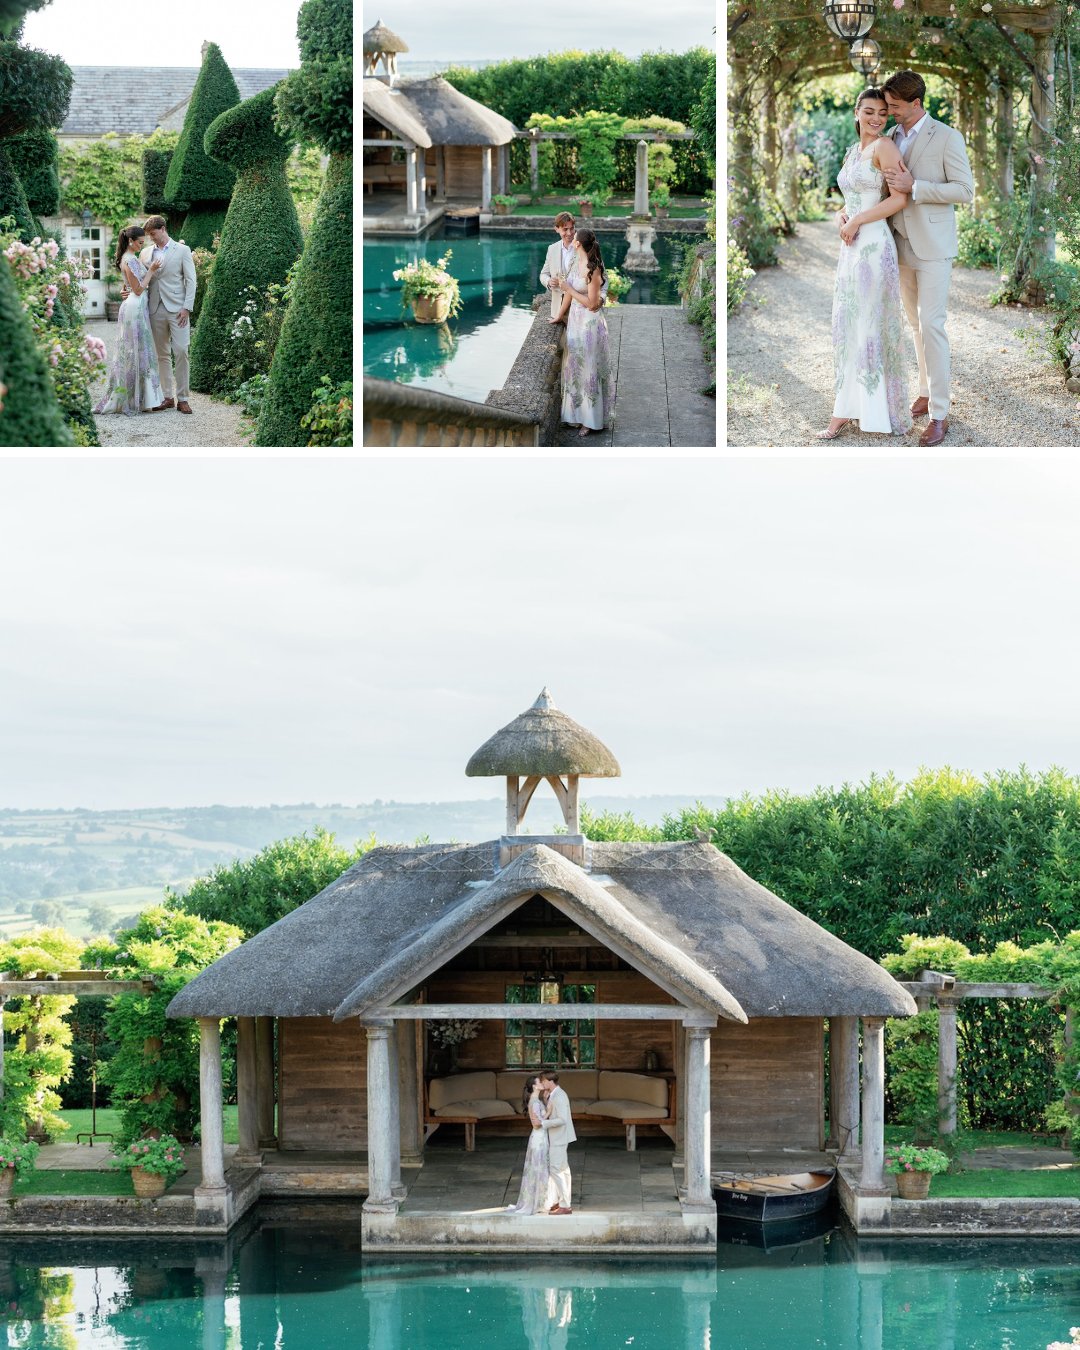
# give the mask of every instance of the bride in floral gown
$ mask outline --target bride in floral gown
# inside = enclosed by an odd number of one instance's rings
[[[533,1215],[547,1212],[550,1204],[549,1144],[547,1133],[539,1123],[546,1117],[546,1109],[540,1094],[540,1075],[533,1075],[526,1082],[523,1094],[523,1111],[529,1117],[531,1128],[523,1169],[522,1180],[517,1204],[506,1208],[507,1214],[520,1216]]]
[[[835,401],[829,428],[818,433],[818,439],[834,439],[849,422],[857,422],[862,433],[906,434],[913,426],[906,404],[899,270],[896,247],[888,219],[907,204],[908,197],[892,188],[882,200],[883,171],[901,166],[902,160],[892,140],[882,135],[888,115],[883,93],[871,87],[860,94],[854,110],[860,141],[851,147],[837,178],[844,196],[846,220],[841,219],[841,246],[834,293],[833,322]]]
[[[565,300],[561,310],[548,321],[555,324],[565,318],[567,323],[566,342],[562,367],[562,401],[561,420],[573,427],[580,427],[579,437],[584,438],[592,431],[602,430],[610,419],[614,402],[607,324],[603,314],[601,287],[606,275],[595,234],[589,230],[579,230],[575,238],[575,261],[565,279],[554,278],[552,285],[564,292]]]
[[[156,408],[164,402],[148,310],[147,289],[149,280],[162,264],[154,262],[146,269],[137,256],[146,234],[142,226],[134,225],[122,230],[118,238],[115,262],[130,292],[119,308],[116,352],[110,366],[108,390],[93,410],[97,413],[121,413],[131,416]]]

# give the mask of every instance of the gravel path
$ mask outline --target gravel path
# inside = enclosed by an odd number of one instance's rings
[[[872,448],[888,451],[919,449],[917,438],[925,418],[907,438],[867,434],[848,428],[834,442],[818,443],[813,434],[828,425],[833,399],[831,304],[839,241],[834,220],[799,224],[797,236],[782,243],[779,266],[761,270],[751,283],[748,298],[727,327],[728,407],[728,445],[733,446]],[[941,451],[959,447],[1080,447],[1080,400],[1065,391],[1063,375],[1041,356],[1029,356],[1019,330],[1042,328],[1043,314],[1014,306],[990,307],[986,301],[999,279],[987,269],[953,269],[947,328],[952,351],[952,403],[949,432]],[[915,355],[908,339],[911,400],[918,394]]]
[[[227,404],[193,392],[189,401],[193,410],[191,415],[180,414],[174,409],[155,414],[145,413],[132,417],[114,414],[94,416],[102,447],[191,448],[246,447],[252,443],[240,428],[241,412],[238,406]],[[119,327],[118,323],[95,320],[87,324],[86,332],[104,340],[111,362]],[[91,400],[94,404],[104,394],[108,378],[103,372],[91,390]]]

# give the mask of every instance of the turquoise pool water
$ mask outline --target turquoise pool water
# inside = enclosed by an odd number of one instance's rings
[[[363,244],[364,321],[363,350],[365,374],[407,383],[482,402],[490,391],[503,385],[532,321],[531,302],[540,289],[539,276],[547,247],[556,238],[554,232],[507,235],[486,233],[474,237],[444,236],[440,228],[421,241],[368,238]],[[392,271],[419,257],[437,260],[449,247],[453,254],[449,266],[460,285],[464,307],[457,317],[440,326],[416,324],[400,306],[400,283],[393,280]],[[660,235],[655,250],[662,266],[659,275],[639,277],[622,303],[679,304],[675,280],[685,248],[703,236]],[[629,244],[619,235],[599,236],[605,262],[621,268]]]
[[[363,1257],[355,1213],[349,1223],[261,1221],[246,1237],[223,1246],[211,1241],[0,1240],[0,1346],[80,1350],[495,1350],[784,1350],[1039,1350],[1080,1323],[1080,1275],[1074,1243],[920,1241],[860,1244],[839,1230],[762,1249],[746,1239],[720,1244],[715,1261],[532,1256],[515,1261]]]

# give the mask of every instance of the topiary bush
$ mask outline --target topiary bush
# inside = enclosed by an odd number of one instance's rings
[[[302,63],[279,87],[276,104],[281,123],[290,127],[296,140],[317,142],[329,154],[351,152],[353,88],[352,59],[352,0],[306,0],[299,11],[297,27]]]
[[[301,419],[308,413],[323,374],[335,385],[352,378],[352,285],[351,266],[353,166],[351,154],[332,157],[308,245],[302,255],[292,298],[270,373],[270,380],[257,425],[257,446],[304,446],[309,434],[301,427]]]
[[[64,447],[72,445],[73,441],[61,413],[43,356],[39,352],[29,320],[23,309],[15,281],[6,258],[0,258],[0,447]]]
[[[165,199],[188,211],[184,221],[184,240],[190,248],[210,246],[214,234],[221,232],[235,179],[233,168],[208,156],[204,147],[205,134],[210,125],[219,115],[241,102],[235,80],[218,46],[210,42],[192,94],[181,135],[168,170],[165,183]]]
[[[0,141],[0,217],[12,217],[15,222],[15,228],[23,242],[29,242],[36,232],[35,222],[29,206],[23,185],[16,171],[5,141]]]
[[[59,210],[61,192],[59,174],[59,144],[51,131],[43,128],[34,128],[11,138],[5,145],[23,187],[30,212],[35,217],[56,215]]]
[[[191,384],[199,392],[227,392],[258,371],[257,363],[230,373],[228,355],[233,323],[242,310],[247,289],[282,281],[303,248],[303,238],[284,170],[292,139],[277,132],[274,123],[274,89],[268,89],[222,114],[208,128],[204,142],[206,153],[237,171],[236,185],[222,231],[209,288],[193,338],[191,354]]]

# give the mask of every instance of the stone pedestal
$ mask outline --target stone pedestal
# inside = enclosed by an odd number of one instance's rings
[[[659,270],[659,263],[651,248],[656,236],[656,232],[648,217],[631,217],[626,236],[630,247],[623,264],[623,269],[628,272],[653,272]]]

